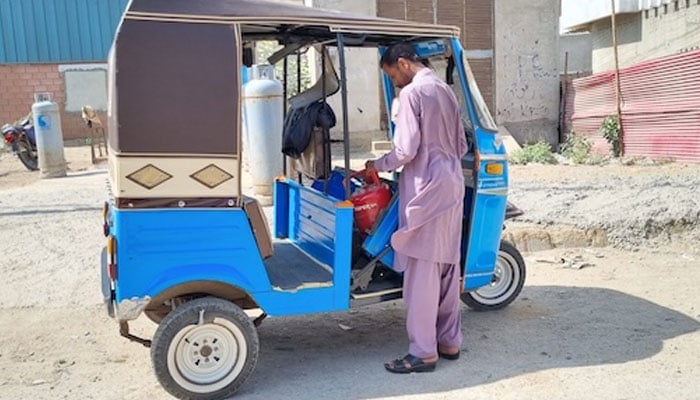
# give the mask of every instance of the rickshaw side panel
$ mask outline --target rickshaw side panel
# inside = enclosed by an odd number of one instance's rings
[[[246,215],[241,209],[183,209],[177,210],[156,209],[152,210],[113,210],[113,235],[118,238],[117,249],[117,282],[115,290],[117,306],[124,301],[131,301],[148,297],[152,298],[167,289],[178,284],[202,280],[211,280],[229,283],[251,294],[269,289],[269,281]]]
[[[467,68],[464,63],[463,51],[456,38],[452,40],[456,65],[461,72],[459,76],[462,90],[466,95],[470,117],[475,129],[475,139],[478,155],[475,159],[478,163],[474,165],[476,172],[476,187],[472,189],[473,195],[471,214],[466,216],[471,222],[468,234],[467,252],[466,256],[464,288],[469,291],[486,285],[491,282],[498,254],[507,203],[508,179],[507,155],[500,136],[497,132],[488,131],[483,127],[476,110],[475,95],[471,90],[467,81]]]
[[[151,299],[166,291],[181,285],[197,282],[220,282],[241,290],[248,294],[258,306],[271,316],[289,315],[347,309],[349,305],[348,296],[338,292],[337,287],[347,287],[349,283],[342,284],[344,279],[349,279],[349,243],[345,243],[346,250],[339,249],[336,254],[336,263],[341,266],[347,263],[347,272],[336,274],[332,286],[283,291],[274,289],[271,285],[246,215],[242,209],[216,210],[113,210],[112,234],[119,238],[117,255],[118,273],[115,289],[118,320],[136,319]],[[352,211],[339,210],[340,219],[351,222]]]
[[[495,220],[500,212],[505,209],[506,201],[506,196],[481,194],[477,193],[474,207],[478,212],[473,213],[471,217],[473,221],[471,227],[470,243],[468,247],[466,266],[465,290],[473,290],[486,285],[491,282],[497,258],[502,231],[502,220],[499,225]]]
[[[305,252],[332,270],[333,297],[331,310],[343,310],[349,308],[349,285],[351,264],[353,211],[352,204],[343,202],[316,190],[299,184],[288,179],[275,182],[275,233],[278,238],[286,238]]]

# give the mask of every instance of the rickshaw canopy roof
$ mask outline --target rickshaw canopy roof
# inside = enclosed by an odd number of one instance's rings
[[[317,39],[333,39],[338,32],[361,36],[371,43],[405,40],[414,37],[434,38],[459,36],[459,29],[452,26],[436,25],[374,17],[360,14],[336,11],[268,1],[254,0],[133,0],[126,14],[126,18],[156,21],[185,22],[207,24],[241,24],[243,36],[251,35],[270,36],[298,35],[303,36],[312,35]],[[349,45],[361,45],[362,43],[350,41]]]

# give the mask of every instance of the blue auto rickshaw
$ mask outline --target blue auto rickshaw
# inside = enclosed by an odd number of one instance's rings
[[[258,358],[259,343],[256,328],[264,318],[343,310],[401,298],[401,276],[392,269],[393,254],[389,241],[398,221],[396,185],[391,178],[381,180],[391,189],[393,198],[368,231],[357,232],[351,193],[360,182],[351,179],[347,88],[346,59],[348,47],[375,49],[378,56],[387,46],[403,40],[412,43],[421,57],[443,71],[460,99],[469,151],[462,161],[466,191],[462,238],[464,303],[478,310],[499,309],[516,299],[526,278],[524,261],[513,245],[500,240],[507,208],[508,166],[503,142],[476,85],[454,27],[421,24],[255,0],[192,1],[188,0],[131,0],[119,26],[109,58],[109,160],[110,196],[104,207],[104,234],[108,241],[102,256],[102,290],[109,315],[118,321],[121,335],[150,347],[154,371],[163,387],[178,398],[219,399],[232,395],[252,373]],[[332,144],[327,129],[321,129],[321,145],[311,149],[319,160],[309,173],[305,169],[287,170],[271,183],[273,187],[272,230],[259,200],[242,193],[242,67],[250,62],[250,49],[260,40],[274,40],[283,47],[268,59],[274,65],[314,47],[322,56],[322,73],[317,86],[293,99],[323,103],[336,89],[342,100],[342,139]],[[139,338],[129,332],[129,323],[143,314],[159,325],[152,339]],[[383,77],[383,95],[389,112],[395,89],[387,77]],[[331,151],[342,151],[342,165],[331,165]],[[290,112],[294,103],[285,92],[286,112]],[[377,65],[367,65],[367,73],[380,73]],[[337,55],[336,63],[329,61],[329,49]]]

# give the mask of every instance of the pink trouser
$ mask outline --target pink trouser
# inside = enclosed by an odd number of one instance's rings
[[[460,347],[462,343],[460,305],[460,271],[457,265],[431,262],[408,257],[404,274],[403,298],[407,309],[407,319],[406,323],[409,341],[409,353],[420,358],[432,358],[436,356],[438,344],[447,347]]]

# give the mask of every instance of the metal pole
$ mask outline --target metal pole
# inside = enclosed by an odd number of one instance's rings
[[[560,110],[559,144],[565,143],[565,136],[568,132],[565,132],[566,110],[567,95],[568,73],[568,52],[565,52],[564,69],[564,73],[562,83],[562,92]]]
[[[617,44],[615,0],[611,0],[612,13],[611,18],[612,39],[614,56],[615,72],[616,109],[619,129],[620,152],[620,156],[622,156],[624,152],[623,137],[623,130],[621,106],[621,89],[619,69],[618,49]]]
[[[296,63],[297,85],[295,96],[301,93],[301,52],[297,51]],[[298,181],[301,185],[303,182],[303,176],[301,172],[298,172]]]
[[[297,56],[296,63],[297,63],[296,67],[297,79],[297,89],[295,95],[297,95],[302,92],[301,91],[301,53],[297,51]]]
[[[324,174],[324,194],[328,194],[329,183],[330,179],[331,154],[330,129],[326,129],[324,128],[322,133],[323,137],[323,144],[324,150],[323,154]],[[321,49],[321,72],[322,91],[324,108],[327,104],[326,71],[325,70],[326,57],[325,44]]]
[[[337,33],[337,44],[340,69],[341,98],[342,102],[343,126],[344,158],[344,162],[345,178],[348,183],[345,188],[346,192],[346,200],[350,200],[350,186],[349,182],[350,174],[350,160],[348,114],[347,85],[346,66],[345,61],[343,37],[342,33]]]
[[[286,121],[288,101],[287,99],[288,89],[288,56],[285,56],[283,62],[283,79],[284,77],[283,84],[283,116]],[[283,160],[283,175],[286,176],[287,174],[287,164],[288,160],[285,154],[283,152],[282,156]]]

